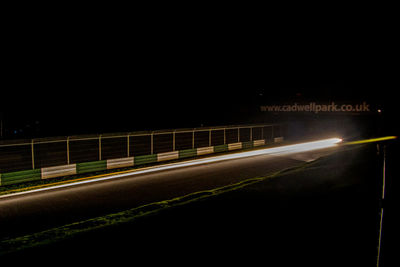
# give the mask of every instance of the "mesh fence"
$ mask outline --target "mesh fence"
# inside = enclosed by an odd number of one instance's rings
[[[0,144],[0,173],[10,172],[86,162],[155,154],[180,150],[192,149],[241,142],[265,139],[267,143],[272,142],[274,137],[278,137],[283,135],[283,130],[281,125],[273,124],[275,125],[260,125],[224,126],[209,128],[183,129],[160,131],[84,136],[74,136],[68,137],[11,141],[2,141]]]

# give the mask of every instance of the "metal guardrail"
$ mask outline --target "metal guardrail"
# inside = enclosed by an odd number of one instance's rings
[[[146,155],[153,155],[161,153],[236,143],[263,139],[267,142],[272,142],[274,137],[278,136],[282,136],[282,128],[280,124],[256,124],[252,125],[246,125],[226,126],[150,131],[74,136],[45,138],[26,140],[22,140],[0,141],[0,173],[12,172],[79,163],[124,158]]]

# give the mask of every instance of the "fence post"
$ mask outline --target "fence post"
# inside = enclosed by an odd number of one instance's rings
[[[224,129],[224,146],[226,143],[226,126]]]
[[[240,142],[240,129],[238,126],[238,132],[237,130],[238,134],[237,142]]]
[[[129,133],[127,136],[127,157],[129,157],[129,151],[130,153],[129,148],[130,145],[129,140]]]
[[[192,135],[192,149],[194,149],[194,134],[195,130],[193,128]]]
[[[101,162],[101,155],[102,157],[101,152],[101,136],[102,136],[100,133],[99,138],[99,159]]]
[[[154,130],[151,134],[151,154],[153,154],[153,140]]]
[[[31,139],[31,150],[32,164],[32,169],[35,169],[34,153],[34,139]]]
[[[176,130],[174,130],[173,133],[173,151],[175,151],[175,134]]]
[[[212,131],[210,128],[209,133],[209,147],[211,147],[211,142],[212,144],[211,139],[211,131]]]
[[[250,141],[253,141],[253,137],[252,139],[253,133],[253,127],[250,127]]]
[[[69,166],[70,162],[69,147],[69,135],[67,138],[67,163]]]

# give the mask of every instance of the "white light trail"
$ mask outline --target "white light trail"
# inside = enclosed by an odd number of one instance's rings
[[[172,169],[192,166],[228,160],[238,159],[248,157],[263,155],[282,155],[294,153],[304,152],[332,147],[335,146],[343,140],[339,138],[331,138],[322,140],[297,144],[281,146],[272,148],[267,148],[225,155],[210,157],[202,159],[198,159],[182,162],[173,163],[157,166],[133,170],[131,171],[118,174],[113,174],[103,177],[90,179],[82,181],[72,182],[67,184],[57,185],[10,194],[0,196],[0,199],[25,194],[62,188],[108,180],[131,176]]]

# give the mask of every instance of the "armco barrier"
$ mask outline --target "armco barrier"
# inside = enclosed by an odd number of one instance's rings
[[[228,144],[228,149],[229,151],[233,150],[242,149],[242,144],[241,142],[237,142],[237,143]]]
[[[254,146],[253,143],[255,141],[250,141],[246,142],[242,142],[242,149],[248,149],[253,147]]]
[[[134,165],[140,165],[152,163],[157,162],[157,154],[152,154],[154,155],[150,155],[138,156],[134,158]]]
[[[234,150],[245,149],[264,145],[269,143],[284,141],[280,131],[276,129],[277,125],[247,125],[243,126],[226,126],[210,128],[190,129],[184,129],[169,131],[163,131],[145,132],[114,135],[86,136],[32,140],[28,142],[24,140],[12,143],[0,142],[0,186],[84,173],[92,173],[109,169],[121,168],[141,165],[164,161],[187,158],[197,156]],[[30,171],[25,169],[31,165]]]
[[[157,154],[157,160],[158,162],[163,161],[177,159],[179,158],[179,151],[173,151],[171,152],[166,152]]]
[[[121,168],[170,160],[186,158],[214,153],[224,152],[231,150],[246,149],[263,145],[265,144],[265,140],[254,140],[254,141],[234,143],[230,144],[177,151],[167,152],[150,155],[146,155],[134,157],[122,158],[97,161],[51,167],[32,170],[4,173],[0,175],[0,185],[7,185],[37,180],[64,176],[78,174],[88,173],[106,170],[106,169]],[[283,137],[275,140],[275,142],[283,141]]]
[[[214,152],[216,153],[228,151],[228,144],[223,144],[225,145],[220,145],[214,146]]]
[[[197,155],[204,155],[214,153],[214,147],[210,146],[211,147],[207,147],[197,148]]]
[[[65,165],[53,167],[41,168],[41,178],[44,179],[52,178],[57,177],[65,176],[69,175],[73,175],[77,173],[76,164],[71,164],[69,165]]]
[[[179,151],[179,158],[184,158],[193,157],[197,155],[197,149],[185,149],[187,150],[183,150]]]
[[[253,145],[254,147],[259,146],[265,145],[265,140],[255,140],[254,142],[253,140]]]
[[[127,158],[123,158],[111,159],[107,160],[107,169],[120,168],[133,166],[134,164],[134,157],[129,157]]]
[[[102,161],[97,161],[84,163],[80,163],[76,164],[77,172],[79,174],[93,172],[102,171],[107,169],[107,161],[105,160],[100,160]]]
[[[41,178],[41,169],[34,169],[36,170],[31,170],[21,171],[6,173],[1,174],[1,185],[7,185],[31,181],[40,180]]]

